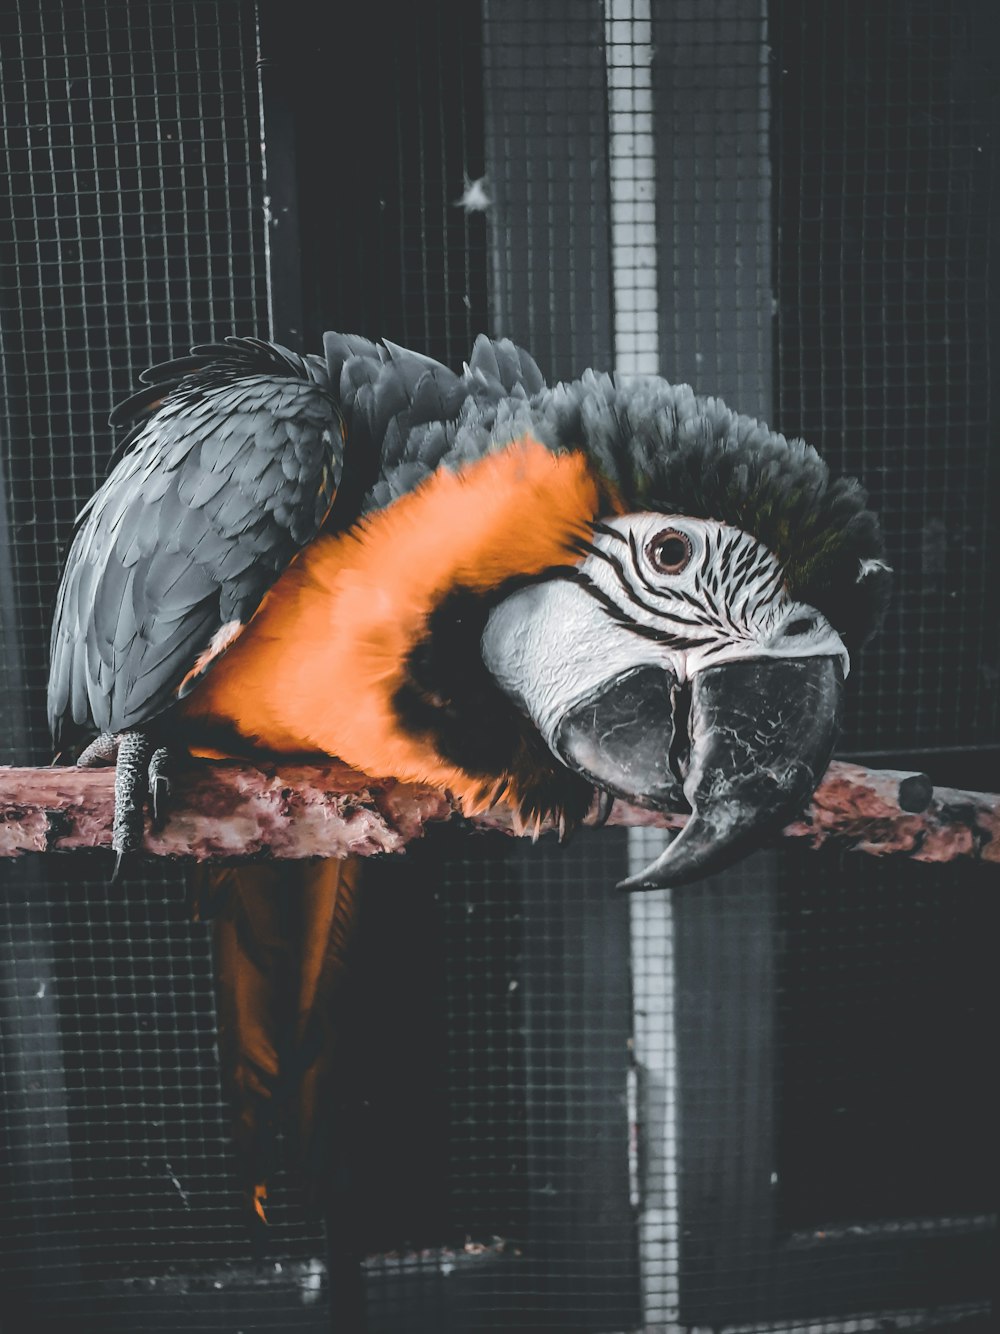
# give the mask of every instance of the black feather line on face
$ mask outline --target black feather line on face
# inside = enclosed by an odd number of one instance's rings
[[[727,624],[738,637],[744,633],[733,619],[731,605],[732,598],[727,597],[722,599],[722,610]],[[737,594],[741,586],[737,584],[737,588],[733,592]]]
[[[714,590],[704,578],[699,577],[699,584],[704,602],[710,613],[710,619],[720,624],[722,615],[714,595]],[[686,599],[696,603],[696,600],[689,595],[683,594]]]
[[[751,567],[755,558],[756,554],[752,548],[743,553],[733,568],[733,578],[737,581],[738,586],[742,587],[743,583],[752,576]]]
[[[583,540],[582,545],[589,555],[601,560],[613,570],[623,592],[628,600],[635,606],[652,615],[670,615],[649,605],[636,595],[629,582],[623,566],[615,556]],[[615,605],[603,593],[593,581],[589,581],[589,590],[603,605],[606,601],[611,605]],[[630,619],[625,615],[624,622],[631,624]],[[692,623],[682,619],[681,623],[690,624]]]
[[[600,548],[583,536],[578,536],[571,539],[569,545],[571,549],[583,557],[591,556],[610,562],[611,558]]]
[[[652,593],[657,595],[658,591],[645,575],[642,569],[641,559],[634,532],[630,531],[628,535],[628,544],[637,576],[645,588]]]
[[[714,600],[708,590],[703,588],[704,602],[680,587],[666,591],[660,590],[643,577],[638,567],[639,555],[634,535],[614,534],[629,547],[641,581],[650,592],[661,599],[673,598],[682,601],[695,612],[695,620],[647,603],[636,594],[627,577],[624,567],[617,557],[582,538],[576,539],[572,546],[579,552],[599,559],[612,568],[626,598],[636,607],[655,617],[693,628],[706,628],[719,622],[720,615]],[[622,610],[592,581],[588,581],[587,590],[620,623],[642,637],[653,638],[656,634],[667,635],[636,624],[625,614],[616,615],[610,610],[613,606],[618,614]],[[676,635],[670,641],[672,647],[694,647],[709,642],[704,640],[688,640]],[[571,578],[564,572],[550,572],[550,577]],[[698,615],[705,611],[705,603],[709,611],[709,615]]]
[[[771,574],[757,593],[751,606],[748,610],[748,617],[752,620],[756,618],[764,608],[774,602],[780,591],[783,575],[781,569],[777,568]]]
[[[607,615],[624,629],[638,637],[678,649],[700,647],[711,641],[690,638],[636,622],[583,571],[575,567],[557,567],[546,572],[546,578],[559,579],[576,584],[598,603]],[[656,611],[633,597],[634,604],[665,619],[667,614]],[[670,616],[679,623],[697,627],[697,623]]]
[[[648,604],[635,594],[620,563],[605,555],[606,560],[614,567],[623,590],[631,602],[651,615],[682,625],[694,628],[703,628],[711,624],[711,619],[699,614],[694,620],[658,606]],[[660,589],[644,576],[640,564],[640,557],[634,534],[629,534],[629,543],[638,578],[644,587],[654,596],[661,600],[676,599],[691,607],[696,613],[704,610],[703,605],[681,588]]]
[[[709,599],[705,594],[704,585],[698,585],[702,590],[702,600],[696,596],[679,587],[670,590],[670,596],[681,600],[697,612],[703,612]],[[710,618],[699,618],[706,624],[710,623]]]
[[[736,544],[732,542],[727,543],[723,550],[722,529],[716,531],[715,542],[715,553],[722,552],[719,570],[719,579],[724,582],[728,579],[733,552]],[[709,547],[706,543],[706,560],[709,555]]]
[[[613,539],[623,544],[627,544],[627,538],[623,533],[600,521],[597,521],[592,524],[592,530],[596,533]]]

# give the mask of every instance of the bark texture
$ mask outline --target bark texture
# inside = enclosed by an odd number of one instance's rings
[[[147,830],[143,850],[150,855],[207,861],[246,857],[286,859],[400,852],[430,824],[459,817],[454,801],[436,789],[369,778],[337,763],[264,767],[200,762],[175,779],[168,820],[160,831]],[[829,844],[873,855],[901,855],[929,863],[961,859],[1000,863],[1000,796],[933,787],[926,775],[871,769],[834,761],[804,815],[782,832],[817,847]],[[114,775],[112,770],[0,768],[0,857],[109,847],[112,819]],[[616,801],[609,821],[611,825],[680,828],[685,816],[651,812]],[[466,825],[521,834],[504,811],[489,811],[466,819]]]

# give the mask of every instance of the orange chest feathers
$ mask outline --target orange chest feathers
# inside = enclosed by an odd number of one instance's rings
[[[581,454],[554,454],[529,438],[503,448],[455,473],[441,468],[427,482],[343,535],[320,537],[303,551],[266,596],[251,623],[180,706],[196,737],[198,722],[230,726],[254,743],[276,753],[321,751],[371,774],[446,786],[470,800],[483,790],[482,776],[474,777],[442,755],[430,732],[406,726],[396,703],[413,651],[426,638],[431,615],[456,589],[484,595],[509,580],[577,560],[572,542],[591,527],[600,503],[599,488]]]

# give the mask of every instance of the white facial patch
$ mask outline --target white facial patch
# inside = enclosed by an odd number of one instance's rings
[[[551,578],[511,594],[490,613],[480,644],[486,666],[503,690],[530,716],[549,745],[568,708],[606,681],[642,664],[662,665],[668,662],[658,644],[636,637],[627,628],[608,617],[603,607],[579,584]]]
[[[850,661],[843,641],[817,609],[792,600],[785,591],[781,566],[772,553],[747,533],[725,524],[682,516],[640,513],[595,524],[588,553],[569,578],[550,577],[510,595],[491,612],[481,641],[484,662],[501,687],[527,712],[549,744],[566,711],[621,673],[642,665],[662,666],[681,683],[706,667],[749,658],[837,657],[846,676]]]

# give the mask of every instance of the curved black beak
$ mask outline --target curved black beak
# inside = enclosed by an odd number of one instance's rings
[[[684,797],[693,812],[687,824],[655,862],[619,886],[627,890],[682,885],[724,868],[750,851],[765,836],[795,816],[808,799],[828,765],[838,731],[843,668],[834,656],[745,660],[702,669],[682,691],[671,673],[649,666],[627,673],[575,708],[562,720],[554,742],[563,761],[606,789],[639,804],[672,810],[682,809]]]
[[[683,789],[693,812],[686,826],[655,862],[620,885],[626,889],[651,889],[684,884],[724,868],[751,850],[764,835],[781,827],[804,806],[828,766],[838,732],[843,676],[841,661],[830,656],[798,659],[762,659],[731,663],[705,669],[693,678],[691,697],[690,728],[691,747]]]

